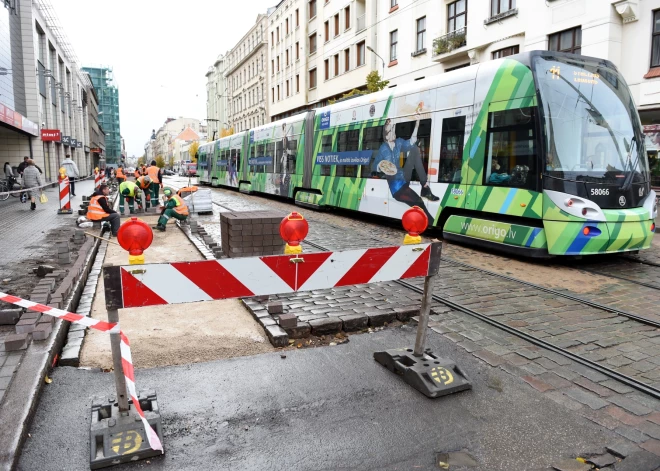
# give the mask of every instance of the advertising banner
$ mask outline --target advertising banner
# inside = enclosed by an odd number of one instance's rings
[[[44,141],[60,142],[61,138],[61,131],[56,129],[41,129],[41,140]]]
[[[318,153],[316,159],[316,164],[321,165],[337,165],[341,166],[346,165],[369,165],[373,151],[368,150],[366,151],[356,151],[338,152]]]
[[[262,157],[257,157],[248,159],[249,166],[250,165],[271,165],[273,161],[273,160],[271,156],[260,156]]]

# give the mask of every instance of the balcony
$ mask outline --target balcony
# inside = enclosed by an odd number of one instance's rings
[[[434,39],[433,44],[433,61],[442,62],[447,59],[452,58],[464,52],[467,52],[467,27],[461,28]]]
[[[356,34],[360,33],[366,29],[366,14],[360,15],[362,16],[357,17],[356,26]]]

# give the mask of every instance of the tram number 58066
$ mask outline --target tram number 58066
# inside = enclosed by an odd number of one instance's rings
[[[609,196],[610,192],[609,188],[591,188],[590,192],[592,196]]]

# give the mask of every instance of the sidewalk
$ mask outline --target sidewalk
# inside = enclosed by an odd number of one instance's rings
[[[78,268],[70,264],[59,266],[53,244],[58,240],[67,240],[78,216],[77,211],[82,201],[82,195],[92,194],[95,182],[91,179],[75,183],[77,196],[71,199],[73,215],[58,215],[59,203],[59,191],[55,186],[44,190],[49,200],[46,204],[37,203],[37,209],[31,212],[29,203],[21,203],[19,198],[10,197],[7,201],[0,201],[0,252],[2,256],[0,267],[0,291],[25,298],[29,297],[33,287],[41,280],[29,271],[41,264],[51,265],[56,269],[61,268],[65,272]],[[35,352],[41,355],[50,355],[50,348],[55,341],[52,334],[46,342],[31,343],[28,349],[10,352],[5,351],[4,341],[7,335],[15,333],[15,325],[0,325],[0,417],[7,415],[21,415],[23,407],[30,409],[34,407],[32,385],[16,379],[34,378],[28,382],[38,384],[44,380],[39,377],[43,372],[35,366]],[[18,388],[24,403],[15,408],[16,404],[8,405],[8,397],[17,395],[9,393],[11,388]],[[71,263],[75,261],[77,251],[83,248],[71,244]],[[0,470],[5,466],[5,457],[0,453]],[[1,436],[3,427],[13,427],[18,424],[6,423],[0,429]],[[3,302],[0,310],[12,308]]]

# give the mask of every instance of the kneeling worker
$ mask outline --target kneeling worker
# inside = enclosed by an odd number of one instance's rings
[[[148,210],[150,208],[151,196],[150,186],[151,184],[151,180],[149,176],[141,176],[136,179],[136,183],[139,188],[144,192],[145,196],[145,210]]]
[[[92,221],[109,221],[112,235],[116,236],[120,226],[120,215],[110,208],[107,197],[109,194],[110,190],[107,184],[101,184],[99,188],[94,193],[89,204],[86,217]]]
[[[162,231],[166,231],[166,225],[170,218],[173,217],[180,221],[185,221],[189,214],[188,208],[182,198],[175,194],[173,190],[169,188],[165,188],[163,192],[166,199],[166,202],[159,219],[156,228]]]
[[[128,203],[130,214],[134,214],[135,212],[134,203],[137,198],[138,202],[138,206],[141,210],[141,193],[138,187],[135,182],[125,181],[119,184],[120,203],[119,205],[120,213],[123,214],[125,206],[124,203],[125,199],[128,200]]]

